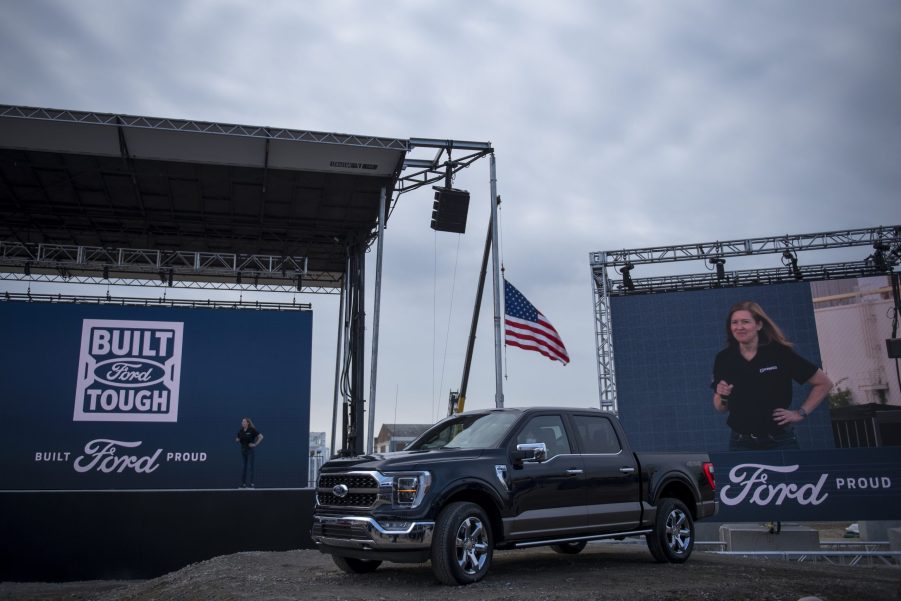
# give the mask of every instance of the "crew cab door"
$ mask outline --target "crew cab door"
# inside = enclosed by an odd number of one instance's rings
[[[585,471],[589,529],[593,531],[605,531],[626,530],[638,527],[641,519],[641,502],[640,471],[634,454],[625,449],[614,425],[609,417],[595,414],[573,414],[571,418],[577,434]]]
[[[582,458],[574,452],[570,434],[566,429],[561,414],[535,415],[525,422],[516,434],[510,444],[511,454],[519,443],[544,443],[547,449],[547,458],[541,461],[526,461],[510,470],[511,492],[514,514],[505,525],[507,537],[512,539],[539,538],[546,536],[557,536],[572,532],[583,532],[587,524],[587,510],[584,499],[585,479]]]

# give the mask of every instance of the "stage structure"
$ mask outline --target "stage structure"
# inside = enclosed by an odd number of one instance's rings
[[[487,142],[416,138],[402,139],[79,111],[0,105],[0,280],[212,290],[341,294],[335,377],[335,424],[340,420],[343,433],[341,454],[363,453],[364,437],[365,252],[378,240],[375,283],[369,404],[371,430],[375,399],[383,231],[400,195],[434,183],[438,189],[449,188],[453,175],[483,157],[490,157],[490,199],[497,196],[493,147]],[[495,241],[494,272],[497,403],[502,406],[500,361],[499,270]],[[118,302],[101,296],[77,299],[67,294],[68,301]],[[496,203],[491,202],[492,224],[496,228]]]
[[[894,274],[901,260],[901,226],[895,225],[807,234],[800,234],[666,246],[593,252],[589,255],[592,283],[600,409],[618,413],[618,404],[610,305],[610,297],[655,294],[680,291],[703,290],[795,282],[807,282]],[[809,265],[800,259],[800,253],[858,246],[869,246],[868,255],[859,261]],[[632,271],[640,265],[683,261],[701,262],[707,269],[702,273],[636,278]],[[727,271],[725,265],[728,258],[780,254],[782,267]],[[611,279],[609,269],[618,275],[620,279]]]
[[[340,304],[336,354],[332,452],[347,455],[364,453],[367,440],[364,407],[368,402],[371,432],[375,413],[382,257],[386,225],[401,195],[431,185],[436,189],[434,228],[457,232],[465,225],[456,202],[468,203],[469,193],[450,188],[455,173],[488,156],[491,177],[483,192],[497,198],[494,150],[489,142],[418,138],[390,138],[80,111],[0,105],[0,281],[107,286],[106,294],[39,294],[30,288],[0,292],[10,311],[73,313],[188,312],[197,307],[200,320],[223,309],[260,310],[263,322],[301,316],[311,308],[295,301],[296,293],[339,294]],[[117,490],[5,490],[0,498],[5,516],[3,538],[21,542],[2,555],[2,579],[37,580],[151,577],[216,555],[251,550],[281,550],[308,547],[313,491],[307,488],[263,489],[249,494],[235,489]],[[366,253],[376,244],[369,391],[364,390]],[[502,404],[500,361],[499,272],[495,232],[489,234],[494,244],[496,400]],[[276,293],[285,301],[207,300],[198,295],[209,290]],[[250,539],[224,536],[222,525],[238,514],[262,516]],[[143,286],[159,298],[110,297],[108,286]],[[166,299],[166,291],[177,288],[197,290],[198,298]],[[159,534],[175,522],[185,526],[161,545]],[[104,305],[100,307],[41,307],[42,303]],[[245,322],[259,323],[251,314],[231,311]],[[496,229],[496,202],[490,202],[491,224]]]

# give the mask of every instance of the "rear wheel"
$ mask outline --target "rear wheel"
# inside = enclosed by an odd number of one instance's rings
[[[559,544],[551,545],[551,549],[558,553],[565,554],[579,554],[586,546],[586,541],[573,541]]]
[[[372,560],[362,559],[333,555],[332,558],[335,564],[344,572],[352,574],[360,574],[369,573],[377,569],[382,562],[379,560]]]
[[[439,581],[447,585],[469,584],[479,581],[484,577],[490,566],[493,550],[493,542],[490,524],[484,510],[476,504],[467,502],[457,502],[449,505],[442,510],[437,520],[432,543],[431,561],[434,574]]]
[[[692,553],[694,541],[694,526],[692,517],[688,509],[681,501],[671,498],[663,498],[659,503],[653,531],[646,535],[647,544],[654,558],[659,562],[681,563],[686,561]]]

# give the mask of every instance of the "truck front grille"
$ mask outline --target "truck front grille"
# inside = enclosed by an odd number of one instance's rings
[[[321,474],[316,491],[317,503],[322,506],[339,507],[371,508],[377,503],[379,496],[379,481],[373,476],[369,474],[353,473],[345,474]],[[346,490],[342,496],[335,493]]]
[[[374,505],[377,498],[377,494],[363,494],[353,493],[341,498],[334,495],[330,490],[317,490],[317,497],[320,505],[334,506],[339,507],[370,507]]]

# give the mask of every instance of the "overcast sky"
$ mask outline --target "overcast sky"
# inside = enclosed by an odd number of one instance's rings
[[[498,193],[503,197],[501,253],[508,278],[557,326],[573,361],[566,368],[535,353],[510,348],[506,356],[505,405],[551,404],[598,406],[598,388],[589,253],[595,251],[901,224],[901,4],[895,0],[663,1],[252,1],[0,0],[0,103],[388,136],[490,141],[497,152]],[[431,231],[431,189],[402,195],[389,223],[385,251],[376,423],[430,423],[446,412],[448,390],[459,385],[489,207],[489,165],[485,159],[458,176],[455,185],[473,192],[466,236]],[[311,429],[330,432],[338,298],[318,295],[299,299],[313,303],[315,313]],[[495,405],[490,293],[486,296],[467,409]],[[755,258],[757,266],[778,266],[778,256]],[[681,264],[677,273],[698,273],[703,265]]]

